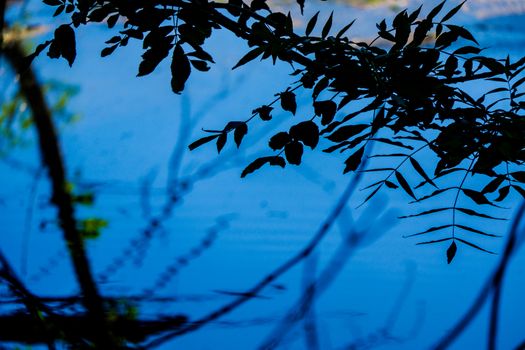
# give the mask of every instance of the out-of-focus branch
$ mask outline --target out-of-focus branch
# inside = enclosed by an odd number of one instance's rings
[[[42,161],[48,172],[52,188],[52,202],[57,207],[60,226],[69,250],[76,277],[83,294],[83,303],[91,319],[93,328],[97,330],[95,342],[105,349],[114,349],[115,345],[106,325],[106,321],[103,302],[93,277],[82,237],[77,228],[72,197],[67,188],[67,180],[65,167],[57,133],[41,87],[32,69],[25,65],[25,55],[19,42],[12,42],[4,47],[1,52],[19,77],[20,89],[26,100],[32,112],[37,134]]]
[[[352,195],[356,189],[363,173],[357,171],[356,174],[349,183],[339,198],[331,212],[327,216],[317,231],[303,249],[298,252],[263,278],[251,288],[243,293],[236,299],[220,307],[199,319],[188,324],[172,332],[170,332],[146,344],[145,347],[149,349],[159,346],[177,337],[197,330],[231,312],[251,299],[266,287],[306,258],[308,258],[315,249],[328,233],[343,210]],[[361,165],[361,170],[367,165],[365,160]]]
[[[525,200],[519,208],[514,218],[507,243],[504,252],[497,267],[487,280],[470,307],[449,332],[431,348],[435,350],[444,350],[448,348],[473,320],[480,311],[489,297],[498,287],[502,283],[503,277],[507,268],[511,258],[519,246],[517,243],[518,230],[523,218],[525,211]],[[494,321],[494,317],[497,317],[498,311],[493,308],[491,314],[491,329],[489,333],[489,344],[495,344],[495,337],[497,333],[497,321]],[[496,294],[494,302],[499,303],[499,295]]]

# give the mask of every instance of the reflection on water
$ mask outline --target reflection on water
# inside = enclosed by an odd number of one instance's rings
[[[129,295],[128,301],[149,318],[186,314],[196,319],[239,296],[289,258],[301,251],[319,230],[350,178],[341,174],[340,159],[310,153],[304,167],[282,170],[266,169],[245,180],[238,179],[241,168],[261,153],[261,141],[288,124],[284,115],[274,115],[276,122],[273,126],[257,125],[240,150],[229,148],[218,156],[212,146],[186,153],[187,143],[203,135],[199,128],[212,128],[249,114],[252,109],[270,99],[292,79],[286,65],[254,64],[232,73],[230,69],[242,55],[246,48],[222,33],[210,42],[210,50],[218,55],[211,73],[193,76],[187,92],[181,97],[171,95],[166,77],[169,68],[165,65],[149,78],[134,78],[140,48],[129,47],[102,61],[97,56],[109,34],[96,25],[84,31],[79,39],[79,57],[72,69],[43,57],[36,63],[43,80],[54,78],[80,86],[80,93],[70,101],[67,109],[82,113],[82,121],[62,127],[64,149],[75,186],[79,191],[95,193],[95,205],[81,209],[80,215],[101,217],[109,222],[101,237],[88,243],[97,277],[105,293],[114,296]],[[399,220],[394,217],[416,210],[399,191],[385,194],[363,208],[355,209],[367,193],[357,190],[313,257],[295,267],[261,291],[247,296],[254,299],[226,318],[212,322],[210,327],[165,345],[165,349],[253,349],[280,334],[282,322],[303,312],[307,330],[315,319],[322,349],[381,347],[391,349],[423,349],[440,337],[466,308],[498,258],[464,248],[451,266],[446,266],[442,247],[418,247],[401,236],[428,226],[428,222]],[[34,292],[44,294],[69,307],[76,301],[67,298],[76,292],[66,252],[54,220],[47,181],[33,172],[39,164],[33,147],[14,149],[0,166],[0,180],[7,185],[0,188],[1,224],[7,234],[2,235],[1,247],[10,258],[27,265],[26,279]],[[501,349],[507,349],[521,340],[525,316],[515,311],[523,296],[524,253],[513,261],[503,305]],[[358,27],[355,35],[373,35],[369,17],[390,14],[388,6],[402,3],[392,1],[368,11],[343,7],[341,22],[357,17],[368,26]],[[456,344],[458,349],[482,348],[486,326],[480,320]],[[310,297],[303,286],[310,286],[312,277],[324,276],[325,287],[311,310],[294,309]],[[291,329],[280,345],[285,348],[305,349],[303,325]],[[505,240],[482,241],[493,250],[501,252]],[[304,115],[308,96],[300,96],[297,116]],[[495,232],[505,234],[508,222],[490,228]],[[309,15],[326,5],[308,3]],[[516,47],[514,54],[523,55],[523,47]],[[29,220],[31,230],[23,229]]]

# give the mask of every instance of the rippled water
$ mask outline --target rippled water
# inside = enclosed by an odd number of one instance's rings
[[[150,220],[164,210],[170,187],[170,164],[174,164],[173,154],[203,134],[200,128],[221,128],[227,120],[245,119],[255,107],[268,102],[292,80],[289,67],[266,62],[252,64],[232,72],[231,68],[247,48],[223,32],[208,43],[209,52],[216,52],[216,64],[209,73],[193,75],[183,96],[171,94],[166,61],[150,77],[134,78],[141,50],[131,45],[102,60],[98,54],[111,34],[101,27],[91,26],[78,34],[78,59],[70,70],[65,62],[40,57],[35,65],[42,80],[56,79],[79,87],[79,92],[67,108],[82,115],[78,122],[62,126],[62,140],[70,174],[79,187],[96,192],[96,206],[80,211],[81,216],[99,216],[110,222],[100,238],[88,244],[94,268],[103,282],[102,287],[106,294],[137,294],[150,287],[159,295],[182,298],[180,302],[159,304],[151,303],[141,309],[147,315],[187,314],[194,318],[235,297],[304,246],[320,226],[351,177],[341,175],[341,157],[306,153],[304,166],[262,170],[241,181],[239,173],[250,160],[266,151],[263,140],[290,124],[289,116],[276,114],[272,125],[255,124],[239,152],[230,143],[218,157],[213,146],[182,153],[178,175],[187,187],[170,215],[147,241],[140,241],[139,257],[122,255],[129,241],[142,236]],[[402,236],[431,226],[423,220],[398,220],[397,216],[433,207],[437,202],[407,206],[407,196],[400,192],[385,192],[362,208],[355,209],[367,193],[357,190],[336,226],[322,243],[315,261],[298,266],[240,309],[196,333],[181,338],[164,348],[197,349],[252,349],[260,345],[299,296],[304,278],[325,268],[351,226],[368,232],[366,241],[351,257],[336,280],[315,305],[322,348],[338,349],[359,340],[387,349],[422,349],[434,343],[466,309],[499,257],[462,247],[452,265],[446,265],[444,245],[415,246],[416,241]],[[33,170],[39,167],[34,143],[16,149],[0,165],[0,220],[2,249],[19,267],[28,266],[24,276],[35,293],[58,295],[76,291],[60,234],[53,225],[54,211],[47,203],[49,187],[44,177],[34,180],[34,173],[12,165],[17,160]],[[457,19],[468,26],[493,55],[519,57],[524,55],[523,15],[481,21],[464,12]],[[500,343],[503,350],[523,340],[524,256],[521,252],[512,263],[504,289]],[[361,39],[371,36],[376,20],[392,14],[390,8],[354,9],[340,3],[328,5],[308,3],[305,18],[327,5],[336,8],[336,24],[341,26],[353,18],[358,18],[353,34]],[[486,340],[488,309],[452,347],[456,349],[481,349]],[[286,338],[285,348],[301,349],[305,347],[300,326]],[[476,240],[495,252],[501,251],[505,238]],[[198,247],[207,236],[213,243],[194,260],[190,249]],[[308,95],[301,96],[296,120],[308,112]],[[121,254],[124,266],[114,274],[108,274],[108,268]],[[36,20],[48,17],[34,1],[30,7]],[[508,221],[490,227],[491,233],[506,234]],[[166,265],[179,266],[169,277],[160,275]],[[376,332],[387,326],[392,337],[386,339]],[[442,222],[447,218],[436,216],[424,219]],[[497,212],[511,218],[512,209]],[[179,258],[190,261],[186,267]],[[474,85],[473,90],[487,88]]]

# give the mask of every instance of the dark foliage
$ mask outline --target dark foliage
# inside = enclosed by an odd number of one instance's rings
[[[493,219],[477,210],[458,207],[459,196],[469,198],[476,206],[492,205],[505,199],[512,190],[524,195],[523,183],[525,176],[517,169],[525,159],[524,92],[520,89],[524,82],[525,57],[516,62],[484,56],[475,38],[467,29],[447,22],[461,9],[461,4],[445,12],[445,0],[425,15],[421,15],[421,7],[410,13],[405,10],[397,14],[389,26],[385,20],[377,24],[378,36],[372,43],[354,42],[344,35],[352,27],[353,21],[334,34],[332,13],[321,26],[319,12],[309,19],[303,36],[294,29],[291,15],[271,10],[264,1],[216,3],[203,0],[159,0],[143,2],[85,0],[74,2],[70,0],[45,0],[47,4],[56,7],[55,15],[65,12],[71,15],[72,24],[59,26],[50,42],[48,55],[53,58],[64,57],[71,64],[75,57],[75,39],[72,27],[103,21],[119,33],[108,40],[102,56],[110,55],[117,47],[127,46],[129,39],[141,41],[144,50],[138,76],[150,74],[172,51],[171,84],[174,93],[181,93],[193,70],[207,71],[214,62],[212,55],[203,49],[203,45],[215,30],[224,28],[248,43],[251,48],[233,68],[244,65],[256,59],[288,62],[296,68],[292,73],[298,80],[270,103],[254,110],[252,115],[242,122],[230,122],[222,131],[215,131],[191,144],[191,150],[215,139],[218,153],[226,144],[231,131],[238,148],[248,131],[247,124],[257,116],[264,121],[272,120],[271,111],[280,101],[280,108],[295,115],[297,110],[295,89],[311,90],[313,114],[311,118],[273,136],[268,145],[278,154],[257,159],[247,166],[241,178],[266,165],[301,164],[306,146],[315,150],[321,136],[334,144],[322,151],[348,153],[343,173],[355,171],[366,154],[367,144],[378,142],[402,149],[405,153],[392,155],[392,168],[368,169],[385,173],[384,179],[370,186],[368,200],[384,186],[391,189],[400,188],[416,202],[435,197],[449,190],[456,191],[457,195],[450,207],[428,211],[418,215],[425,215],[444,210],[451,210],[452,224],[435,227],[425,233],[446,229],[451,230],[452,245],[447,251],[447,260],[452,261],[456,251],[456,241],[484,250],[471,242],[456,237],[456,228],[476,233],[482,231],[456,223],[456,213]],[[462,83],[487,80],[499,86],[475,98],[461,88]],[[432,152],[436,160],[432,169],[424,170],[415,155],[423,149]],[[468,174],[485,178],[488,184],[481,190],[465,187]],[[439,189],[436,181],[448,175],[457,177],[459,172],[465,174],[458,178],[459,186]],[[424,181],[417,185],[411,184],[402,173],[407,170],[414,170]],[[419,197],[416,190],[427,185],[438,189]],[[390,48],[374,46],[377,39],[389,42]],[[359,115],[370,116],[368,122],[353,123]],[[366,106],[348,113],[358,101]],[[433,44],[426,44],[429,37],[435,37]],[[437,239],[425,243],[441,242],[449,239]],[[320,29],[320,36],[313,35],[316,29]],[[302,12],[304,1],[298,1]],[[116,24],[119,17],[123,25]]]

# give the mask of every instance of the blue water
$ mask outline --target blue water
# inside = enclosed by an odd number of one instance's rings
[[[82,29],[77,36],[78,58],[71,69],[65,61],[54,61],[42,55],[35,64],[42,81],[55,79],[80,87],[67,109],[82,114],[79,122],[61,125],[63,147],[69,171],[76,186],[96,192],[96,206],[80,210],[80,217],[96,216],[108,220],[110,226],[88,246],[94,270],[100,274],[148,224],[148,213],[158,216],[166,202],[170,176],[169,166],[173,151],[204,135],[200,128],[219,129],[229,120],[245,120],[253,109],[272,100],[274,93],[284,90],[292,80],[288,65],[272,66],[270,62],[253,63],[232,72],[231,68],[247,48],[226,33],[220,33],[207,43],[217,62],[209,73],[193,73],[183,96],[172,95],[169,84],[169,62],[163,62],[151,76],[135,78],[141,49],[135,44],[118,50],[111,57],[100,59],[98,53],[112,34],[99,25]],[[177,274],[163,287],[156,290],[158,295],[184,298],[182,302],[143,305],[141,312],[147,316],[186,314],[193,320],[234,298],[225,292],[243,292],[309,242],[352,177],[342,174],[341,156],[305,152],[304,166],[281,169],[265,168],[244,179],[238,178],[243,167],[258,155],[269,155],[264,139],[309,115],[308,96],[302,95],[296,116],[291,120],[287,114],[275,112],[273,123],[254,122],[240,150],[236,150],[231,139],[218,157],[214,145],[202,147],[193,152],[183,151],[178,175],[190,185],[168,220],[154,233],[139,262],[127,258],[125,267],[100,285],[106,295],[136,294],[155,284],[164,267],[193,248],[215,227],[218,235],[211,247]],[[318,249],[318,260],[307,269],[322,271],[351,227],[360,227],[369,237],[351,256],[335,282],[315,303],[320,341],[323,349],[340,349],[360,339],[383,349],[425,349],[442,336],[468,307],[500,257],[461,246],[452,265],[446,265],[445,245],[416,246],[417,240],[402,237],[448,221],[448,214],[401,221],[396,217],[428,209],[452,198],[408,206],[409,197],[400,191],[383,191],[365,206],[356,209],[368,193],[357,190],[340,219]],[[0,161],[0,207],[1,247],[35,293],[54,296],[75,293],[76,287],[60,235],[52,222],[42,231],[39,223],[54,220],[54,211],[46,202],[50,192],[45,178],[34,181],[34,174]],[[165,345],[164,349],[253,349],[262,343],[300,295],[305,264],[300,264],[259,295],[234,312],[200,330]],[[503,292],[499,344],[501,349],[510,349],[523,340],[525,317],[523,310],[525,254],[519,253],[512,262]],[[468,26],[493,55],[523,57],[523,16],[481,21],[462,13],[457,21]],[[357,17],[354,36],[370,37],[376,19],[393,14],[384,6],[366,12],[339,4],[307,6],[306,18],[326,6],[335,6],[337,26]],[[484,309],[469,329],[453,344],[452,349],[482,349],[486,341],[488,309]],[[9,157],[37,170],[38,160],[34,139],[30,145],[14,149]],[[284,339],[283,348],[305,349],[301,324]],[[487,239],[475,236],[475,243],[500,253],[506,238]],[[485,229],[505,236],[509,222],[491,222]],[[36,20],[47,18],[45,10],[31,1],[29,8]],[[371,338],[387,324],[391,339]],[[491,214],[512,218],[513,210],[490,210]],[[514,207],[518,198],[513,196],[504,205]],[[420,180],[415,175],[407,177],[412,184]],[[40,272],[40,266],[49,266],[49,273]],[[213,164],[209,174],[200,172]],[[371,183],[366,177],[360,188]],[[149,200],[141,195],[146,188]],[[26,226],[28,212],[32,223]],[[227,221],[227,227],[216,224]]]

